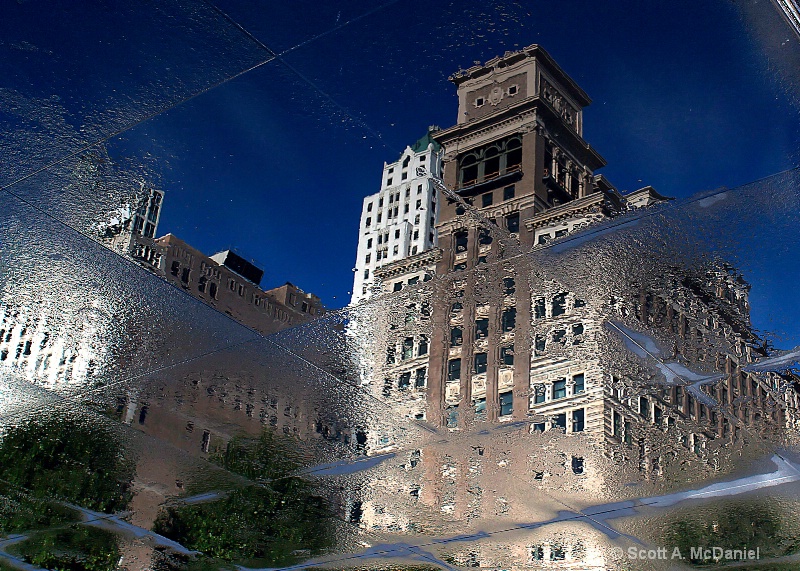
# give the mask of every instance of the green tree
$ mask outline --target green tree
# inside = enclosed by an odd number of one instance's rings
[[[76,421],[66,418],[33,419],[10,429],[0,438],[0,479],[25,490],[36,498],[54,498],[106,513],[124,510],[131,498],[130,485],[134,470],[134,465],[126,460],[120,440],[112,429],[102,425]]]
[[[234,438],[223,452],[212,459],[227,469],[260,483],[233,490],[225,497],[212,502],[190,505],[172,506],[162,510],[154,525],[154,531],[210,556],[225,561],[256,561],[260,564],[286,565],[299,559],[293,552],[301,549],[316,552],[329,546],[333,536],[331,520],[326,501],[317,494],[317,487],[309,481],[291,475],[301,464],[293,441],[277,437],[273,432],[265,431],[259,439]]]
[[[116,535],[102,530],[78,525],[65,528],[37,532],[24,542],[12,546],[12,550],[20,555],[29,563],[54,571],[111,571],[117,568],[120,555]]]

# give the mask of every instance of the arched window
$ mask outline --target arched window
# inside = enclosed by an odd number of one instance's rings
[[[501,153],[499,147],[493,146],[485,150],[483,157],[483,165],[484,167],[483,178],[486,179],[495,177],[500,174],[501,160]]]
[[[478,155],[471,153],[462,158],[460,165],[460,186],[467,186],[477,182],[478,176]]]
[[[520,138],[514,137],[507,142],[505,147],[506,159],[505,169],[508,171],[519,167],[522,162],[522,144]]]
[[[464,187],[483,182],[519,169],[522,162],[522,142],[520,136],[514,136],[507,139],[493,143],[482,148],[465,154],[459,161],[459,186]]]

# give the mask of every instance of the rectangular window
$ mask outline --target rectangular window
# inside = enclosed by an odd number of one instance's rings
[[[365,258],[365,263],[369,264],[371,260],[371,255],[372,254],[368,253]]]
[[[181,279],[181,281],[188,284],[189,283],[190,269],[191,268],[184,268],[182,272]]]
[[[515,194],[515,188],[514,184],[504,188],[503,193],[503,200],[509,200],[514,198]]]
[[[566,398],[566,379],[559,379],[553,382],[553,398],[556,399]]]
[[[393,255],[398,255],[399,250],[399,246],[397,245],[396,244],[393,248]]]
[[[383,207],[384,201],[383,197],[381,197],[380,199],[379,197],[378,208]]]
[[[559,428],[566,429],[566,413],[562,413],[554,416],[553,419],[553,428]]]
[[[425,387],[425,383],[426,369],[424,368],[420,368],[416,370],[415,385],[416,388],[421,388]]]
[[[367,206],[367,212],[372,212],[373,207],[373,203],[371,201]]]
[[[507,230],[511,233],[519,233],[519,214],[517,213],[506,216],[506,226]]]
[[[574,376],[573,375],[573,380],[574,384],[573,389],[573,394],[577,394],[584,393],[585,389],[585,378],[584,374],[579,374]]]
[[[458,424],[458,406],[454,405],[447,408],[447,428],[457,428]]]
[[[564,314],[566,311],[566,293],[560,293],[553,297],[552,304],[552,316],[555,317]]]
[[[493,192],[489,192],[482,195],[482,206],[485,207],[492,205],[493,201]]]
[[[399,378],[398,385],[399,389],[407,389],[410,385],[411,373],[407,372],[401,374]]]
[[[502,316],[502,332],[512,331],[515,327],[516,321],[516,307],[509,307],[503,311]]]
[[[474,401],[475,405],[475,414],[480,417],[484,417],[486,412],[486,398],[480,398]]]
[[[367,249],[371,249],[372,248],[373,240],[374,239],[370,238],[367,241]]]
[[[487,353],[483,352],[484,353],[476,353],[474,357],[475,367],[475,374],[481,374],[487,372]]]
[[[419,356],[426,355],[428,351],[428,342],[427,337],[423,335],[420,339],[418,347],[418,354]]]
[[[450,346],[453,347],[461,346],[463,342],[463,333],[461,327],[451,327],[451,335]]]
[[[622,431],[622,417],[617,411],[613,411],[612,430],[613,436],[617,437],[621,437]]]
[[[405,204],[404,207],[404,214],[407,213],[409,213],[409,204]]]
[[[399,239],[400,237],[400,231],[399,229],[395,231],[395,239]]]
[[[420,209],[421,207],[422,202],[420,198],[419,200],[416,201],[416,209]]]
[[[365,269],[363,275],[363,279],[369,279],[370,270],[369,269]]]
[[[545,385],[541,384],[537,384],[533,386],[534,400],[534,404],[540,404],[546,402],[546,390]]]
[[[514,348],[512,344],[511,346],[501,347],[500,352],[500,357],[502,364],[509,366],[514,366]]]
[[[545,300],[544,298],[538,298],[534,300],[534,304],[533,311],[535,319],[542,319],[546,317]]]
[[[475,338],[478,339],[486,338],[488,335],[488,325],[489,321],[488,318],[482,318],[476,320]]]
[[[173,261],[171,265],[171,273],[172,275],[177,277],[179,273],[180,267],[180,262],[176,261]]]
[[[572,432],[582,432],[584,429],[584,409],[580,408],[582,409],[577,409],[572,412]]]
[[[420,183],[417,188],[417,193],[418,195],[422,193],[423,187]]]
[[[449,360],[448,365],[448,380],[453,381],[460,380],[461,376],[461,358],[457,359],[453,359]]]
[[[409,359],[413,357],[413,338],[408,337],[404,339],[402,349],[402,359],[404,360]]]
[[[506,416],[512,414],[513,410],[513,393],[510,391],[502,393],[499,394],[500,408],[500,416]]]

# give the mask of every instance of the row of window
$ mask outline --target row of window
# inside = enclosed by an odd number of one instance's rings
[[[585,375],[581,373],[571,376],[572,383],[567,386],[567,379],[562,377],[555,380],[551,383],[545,384],[533,384],[533,404],[539,404],[580,394],[585,393]]]
[[[407,180],[408,176],[408,168],[410,164],[411,158],[410,156],[406,156],[402,163],[401,180]],[[394,167],[390,167],[387,172],[388,177],[387,179],[386,186],[392,186],[393,182],[392,176],[390,176],[394,174]],[[423,155],[419,157],[419,164],[424,166],[428,155]]]
[[[568,416],[571,420],[569,428],[571,432],[583,432],[585,428],[585,409],[581,408],[573,410],[569,413],[554,414],[549,422],[550,429],[557,429],[568,430],[567,422]],[[532,424],[532,432],[544,432],[547,428],[547,422]]]
[[[452,382],[461,380],[462,362],[462,358],[457,358],[448,360],[448,381]],[[484,352],[479,352],[474,354],[474,366],[473,370],[474,374],[479,374],[486,373],[488,368],[488,353]],[[508,346],[504,346],[499,349],[499,364],[502,366],[514,366],[514,349],[512,344]]]
[[[460,188],[471,186],[520,169],[522,159],[522,139],[518,136],[513,136],[469,152],[459,157],[458,163],[459,167],[458,182]]]
[[[490,191],[481,195],[481,206],[486,207],[491,206],[494,202],[495,195],[494,191]],[[509,185],[502,190],[502,201],[512,200],[515,196],[515,185]]]
[[[414,337],[407,337],[402,341],[399,354],[400,356],[400,360],[405,360],[413,358],[414,356],[423,356],[428,354],[428,340],[425,335],[421,335],[417,344],[416,355],[414,349]],[[397,347],[393,344],[387,348],[387,364],[395,364],[397,361]]]
[[[250,302],[257,307],[263,307],[265,311],[282,321],[287,321],[289,318],[289,314],[272,303],[266,298],[254,293],[251,297]],[[197,281],[197,289],[199,293],[207,294],[211,299],[218,300],[218,283],[205,275],[201,275]],[[170,270],[171,275],[178,277],[185,287],[188,287],[191,281],[191,268],[187,267],[181,267],[181,263],[176,260],[172,262]],[[230,277],[228,280],[228,289],[232,292],[236,293],[244,299],[247,289],[244,284],[240,283]],[[304,301],[302,304],[302,312],[313,314],[317,311]],[[212,274],[207,267],[204,274]],[[294,298],[296,305],[296,295],[292,294]]]
[[[515,307],[508,307],[502,310],[500,328],[501,332],[509,332],[514,330],[516,326],[516,316],[517,312]],[[475,322],[475,339],[480,340],[488,337],[489,329],[489,318],[478,318]],[[459,346],[463,344],[463,328],[460,326],[452,326],[450,334],[451,341],[450,346]],[[451,310],[459,312],[460,308],[456,307],[456,304],[460,305],[460,302],[456,302]]]
[[[413,373],[414,387],[417,388],[424,388],[426,385],[426,367],[416,369]],[[407,389],[411,386],[412,378],[412,372],[408,371],[400,374],[397,385],[400,390]]]

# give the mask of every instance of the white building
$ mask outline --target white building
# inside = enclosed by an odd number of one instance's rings
[[[442,148],[429,135],[437,128],[431,127],[426,135],[404,150],[397,162],[384,165],[381,187],[379,192],[364,199],[359,230],[359,239],[356,262],[354,268],[355,275],[351,303],[355,304],[371,296],[376,268],[425,251],[437,244],[436,226],[439,206],[431,176],[441,177]],[[425,176],[416,176],[419,166],[425,169]]]

